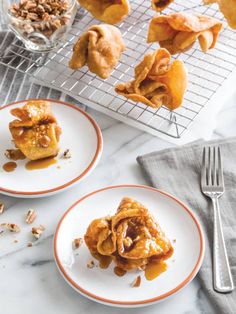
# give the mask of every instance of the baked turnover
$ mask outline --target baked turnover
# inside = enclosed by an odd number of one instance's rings
[[[173,253],[173,248],[170,242],[167,238],[154,218],[144,206],[131,198],[124,198],[121,202],[114,216],[109,216],[97,219],[91,222],[84,237],[85,242],[93,257],[99,260],[103,259],[105,257],[110,257],[114,262],[119,270],[128,271],[136,269],[140,269],[145,270],[150,263],[159,263],[169,258]]]
[[[174,60],[171,64],[171,55],[166,49],[160,48],[154,52],[145,55],[141,63],[135,67],[135,71],[134,80],[130,81],[130,82],[118,84],[115,89],[117,93],[123,95],[123,96],[136,102],[141,102],[152,107],[157,108],[163,105],[171,110],[175,109],[182,105],[183,98],[187,85],[187,73],[183,62],[179,60]]]
[[[129,14],[130,8],[129,1],[127,0],[78,0],[79,4],[84,8],[90,12],[94,17],[106,23],[113,24],[115,24],[121,21]]]
[[[155,11],[160,12],[162,11],[170,5],[174,0],[152,0],[152,7]]]
[[[20,149],[23,154],[30,160],[36,160],[48,157],[52,157],[57,155],[59,150],[58,144],[61,132],[61,130],[57,123],[56,119],[53,114],[51,110],[51,106],[48,101],[40,100],[33,100],[27,102],[23,107],[19,108],[15,108],[11,110],[11,114],[17,118],[9,123],[9,128],[14,142],[16,147]]]
[[[74,45],[72,58],[69,63],[70,68],[75,69],[79,69],[87,64],[90,71],[96,74],[100,77],[105,79],[105,78],[109,77],[112,71],[117,64],[123,51],[124,51],[125,47],[121,34],[118,28],[114,26],[105,24],[99,25],[94,25],[89,28],[85,33],[83,33],[75,45]]]
[[[186,51],[191,48],[197,39],[198,39],[200,46],[202,51],[205,52],[210,49],[214,48],[220,31],[222,27],[222,23],[218,20],[214,18],[203,15],[193,15],[182,12],[178,13],[174,13],[167,15],[161,15],[154,17],[151,21],[149,26],[147,42],[150,43],[154,42],[158,42],[161,47],[165,48],[172,54],[174,54]]]
[[[228,24],[231,28],[236,29],[236,0],[204,0],[205,5],[206,4],[217,3],[219,6],[219,8],[222,13],[226,19],[228,23]]]

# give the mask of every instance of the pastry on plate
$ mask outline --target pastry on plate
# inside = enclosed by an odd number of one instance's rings
[[[52,157],[57,155],[59,150],[59,146],[58,144],[61,132],[61,130],[57,123],[56,119],[51,110],[50,102],[42,100],[33,100],[27,102],[23,107],[19,108],[15,108],[11,110],[11,114],[17,118],[9,123],[9,127],[15,146],[20,149],[23,154],[30,160],[36,160],[48,157]]]
[[[127,271],[137,269],[142,269],[144,270],[149,263],[154,262],[158,263],[169,258],[173,253],[173,247],[154,218],[144,206],[133,199],[125,197],[121,202],[114,216],[109,216],[94,220],[90,224],[84,237],[87,246],[93,256],[99,260],[104,256],[110,256],[118,268]]]
[[[214,48],[220,31],[222,27],[222,23],[218,20],[212,17],[207,16],[203,15],[193,15],[183,12],[175,13],[167,15],[161,15],[154,17],[151,21],[149,26],[147,42],[150,43],[154,42],[158,42],[161,47],[165,48],[172,54],[174,54],[186,51],[191,48],[197,39],[203,52],[205,52],[209,49]]]
[[[174,60],[171,64],[171,57],[169,52],[165,48],[161,48],[153,52],[145,55],[141,63],[135,67],[135,71],[134,80],[130,81],[130,82],[118,84],[115,89],[117,93],[123,95],[123,96],[136,102],[141,102],[152,107],[157,108],[163,105],[171,110],[175,109],[182,105],[183,98],[187,85],[187,73],[183,62],[179,60]]]
[[[112,1],[104,0],[78,0],[79,4],[84,8],[90,12],[94,17],[106,23],[113,24],[119,23],[121,21],[129,14],[130,9],[129,0],[110,0]]]
[[[153,9],[158,12],[161,12],[162,11],[170,5],[174,0],[152,0],[152,9]]]
[[[87,64],[90,71],[96,74],[100,77],[105,79],[105,78],[109,77],[112,71],[117,64],[125,47],[120,31],[115,26],[104,24],[99,25],[94,25],[89,28],[86,32],[82,34],[76,44],[74,45],[72,58],[69,63],[70,69],[79,69]]]
[[[226,19],[228,23],[228,24],[231,28],[236,29],[236,0],[204,0],[205,5],[206,4],[217,3],[219,6],[219,8],[222,13]]]

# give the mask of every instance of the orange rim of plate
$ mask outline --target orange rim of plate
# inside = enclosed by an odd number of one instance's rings
[[[22,104],[30,100],[31,101],[43,100],[46,101],[53,102],[57,104],[64,105],[72,108],[78,111],[86,117],[93,126],[96,132],[97,140],[97,146],[95,154],[90,164],[89,165],[80,175],[66,183],[55,188],[46,190],[31,192],[23,191],[19,191],[8,189],[7,189],[0,187],[0,192],[4,192],[17,195],[39,195],[46,194],[58,191],[63,189],[79,181],[87,175],[88,173],[93,167],[97,161],[102,151],[103,144],[102,135],[101,131],[99,127],[92,117],[86,113],[86,112],[72,104],[54,99],[46,99],[42,98],[36,99],[32,98],[34,99],[23,100],[11,103],[2,107],[0,107],[0,111],[7,108],[8,107],[18,104]]]
[[[194,213],[181,201],[175,197],[165,192],[152,187],[147,186],[143,185],[134,185],[119,185],[109,186],[95,191],[88,194],[81,198],[76,202],[64,213],[57,226],[54,238],[54,256],[58,267],[61,272],[70,285],[78,290],[85,296],[101,303],[106,303],[111,305],[122,306],[132,306],[136,305],[139,306],[143,305],[147,305],[154,302],[160,301],[170,296],[175,293],[181,289],[191,281],[196,275],[199,270],[203,260],[205,247],[203,233],[201,226]],[[179,204],[190,216],[193,220],[197,227],[199,235],[200,241],[200,250],[198,258],[196,264],[190,274],[177,286],[173,289],[159,296],[153,298],[137,301],[117,301],[104,298],[96,295],[84,289],[80,286],[68,275],[59,258],[57,252],[57,243],[58,235],[60,227],[68,213],[76,206],[80,203],[85,199],[104,190],[114,189],[116,188],[141,188],[154,191],[170,198]]]

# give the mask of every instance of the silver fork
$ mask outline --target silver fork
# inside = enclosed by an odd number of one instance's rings
[[[220,147],[204,147],[203,154],[203,161],[201,177],[201,186],[202,192],[212,200],[214,212],[214,223],[213,246],[213,286],[215,290],[221,293],[225,293],[230,292],[234,290],[234,286],[225,244],[222,226],[220,210],[218,199],[221,197],[225,190],[224,185],[223,170],[221,158]]]

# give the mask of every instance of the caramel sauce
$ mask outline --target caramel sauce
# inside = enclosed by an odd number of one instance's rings
[[[145,278],[148,280],[152,280],[159,276],[159,275],[167,270],[167,264],[163,261],[160,261],[156,262],[151,262],[146,266],[145,273]]]
[[[17,166],[16,162],[9,162],[5,163],[2,167],[6,172],[10,172],[14,171]]]
[[[114,269],[114,273],[118,276],[121,277],[125,275],[126,274],[126,270],[123,269],[116,266]]]
[[[107,269],[111,263],[112,262],[112,258],[108,256],[102,256],[104,257],[100,257],[99,262],[99,267],[103,269]]]
[[[92,254],[94,258],[96,258],[99,262],[99,267],[102,269],[107,269],[111,263],[112,262],[112,258],[109,256],[107,256],[99,254]]]
[[[32,161],[28,161],[25,166],[26,169],[29,170],[35,170],[47,168],[52,165],[58,162],[57,161],[55,158],[49,157],[50,158],[46,158],[38,160]]]

